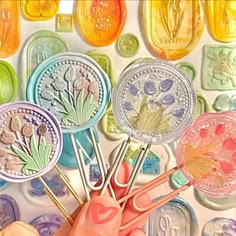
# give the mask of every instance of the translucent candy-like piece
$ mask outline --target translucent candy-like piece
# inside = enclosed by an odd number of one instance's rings
[[[55,16],[59,8],[59,6],[60,0],[42,0],[38,1],[32,0],[22,0],[22,8],[23,16],[28,20],[35,21],[48,20]]]
[[[10,1],[0,1],[0,57],[3,58],[9,57],[15,53],[19,46],[19,37],[20,39],[19,32],[19,2],[21,1],[16,0],[12,0]]]
[[[223,42],[231,42],[236,40],[236,1],[234,0],[210,0],[206,1],[206,6],[209,32],[214,39]]]
[[[95,46],[105,46],[110,44],[117,39],[121,32],[123,28],[124,24],[126,20],[126,5],[125,0],[112,0],[114,1],[106,0],[88,0],[84,1],[77,1],[76,16],[78,27],[80,31],[86,40],[91,44]]]
[[[204,18],[202,2],[199,0],[156,0],[148,1],[150,0],[145,0],[142,7],[143,15],[143,24],[144,32],[151,50],[157,55],[163,59],[174,60],[178,59],[186,55],[196,46],[200,39],[204,26]]]

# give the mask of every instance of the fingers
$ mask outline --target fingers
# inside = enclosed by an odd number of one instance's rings
[[[69,236],[86,236],[90,235],[95,236],[117,236],[119,232],[122,217],[122,213],[121,209],[119,205],[115,200],[110,197],[104,196],[97,196],[90,201],[86,203],[79,214],[75,223],[70,231]]]
[[[0,232],[0,236],[11,236],[15,235],[20,236],[39,236],[38,231],[32,226],[19,221],[16,221],[6,227],[3,231]]]

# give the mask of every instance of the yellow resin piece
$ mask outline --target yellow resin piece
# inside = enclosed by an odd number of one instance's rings
[[[234,0],[208,0],[206,4],[206,5],[208,24],[209,31],[213,38],[216,40],[223,42],[231,42],[236,40],[236,1]]]
[[[56,31],[59,32],[73,32],[74,20],[73,15],[71,14],[57,14],[56,17]]]
[[[77,1],[76,13],[76,21],[79,29],[86,41],[95,46],[105,46],[110,44],[116,40],[122,31],[126,20],[126,5],[125,0],[85,0]]]
[[[59,6],[60,0],[22,0],[22,11],[25,18],[29,20],[34,21],[48,20],[55,16],[59,8]]]
[[[163,59],[171,60],[175,60],[183,57],[193,50],[193,48],[196,47],[201,37],[204,27],[204,14],[202,2],[201,0],[150,0],[144,0],[142,7],[142,17],[144,32],[151,50],[159,57]]]
[[[20,32],[19,27],[20,21],[19,12],[20,8],[18,0],[13,0],[9,1],[5,0],[6,1],[0,1],[0,58],[5,58],[10,56],[14,54],[18,48],[19,47],[20,37]]]

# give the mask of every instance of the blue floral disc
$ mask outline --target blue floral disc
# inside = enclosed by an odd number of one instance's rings
[[[81,131],[91,127],[101,118],[105,110],[110,99],[110,84],[109,79],[96,62],[87,56],[78,53],[64,52],[49,58],[39,65],[32,73],[27,86],[26,96],[28,100],[42,106],[56,116],[61,125],[63,133],[73,132],[73,133]]]
[[[196,95],[191,82],[181,71],[177,70],[175,66],[167,62],[153,59],[148,59],[150,60],[139,61],[129,67],[122,73],[118,82],[114,88],[112,96],[112,102],[113,112],[116,119],[121,128],[129,135],[145,143],[156,144],[171,142],[177,139],[182,131],[192,120],[196,99]]]

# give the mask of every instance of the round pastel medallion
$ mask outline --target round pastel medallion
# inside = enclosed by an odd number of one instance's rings
[[[112,96],[112,100],[113,112],[116,119],[121,128],[129,135],[145,143],[159,144],[173,141],[177,139],[184,128],[187,125],[191,122],[196,96],[191,82],[184,74],[176,69],[172,64],[159,60],[149,59],[133,64],[122,73],[114,89]]]
[[[61,226],[64,222],[64,221],[63,217],[55,214],[46,214],[39,216],[31,221],[30,224],[31,225],[35,227],[37,229],[40,236],[49,236],[54,235],[54,234]]]
[[[97,63],[87,56],[77,53],[61,53],[47,59],[36,68],[30,77],[27,88],[27,100],[31,101],[45,108],[56,116],[62,128],[63,132],[76,132],[84,130],[94,125],[102,116],[110,99],[110,84],[109,79]]]
[[[9,103],[0,107],[0,174],[0,178],[12,182],[21,182],[41,176],[48,172],[57,162],[61,153],[62,145],[62,136],[59,125],[55,117],[44,109],[34,104],[27,102],[16,102],[12,103]]]
[[[227,196],[236,189],[236,125],[235,112],[226,112],[222,113],[206,113],[202,115],[189,127],[184,130],[181,136],[177,147],[175,157],[176,155],[177,164],[185,176],[196,189],[209,196],[218,197]]]

